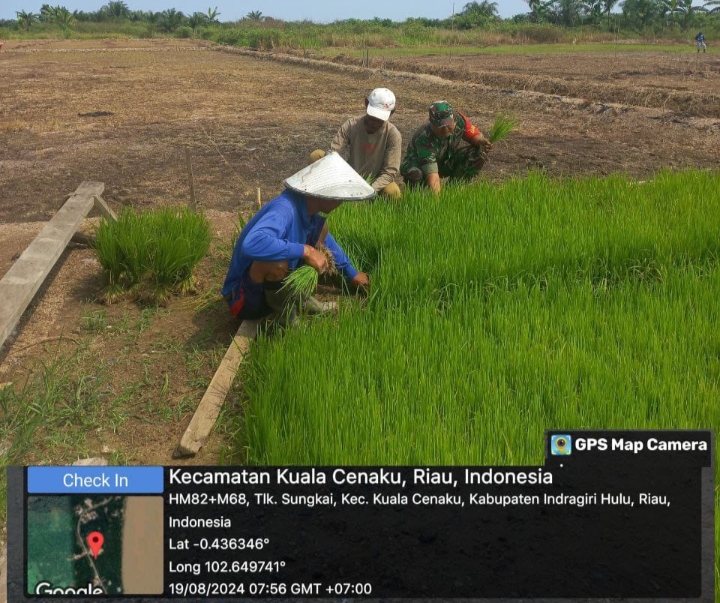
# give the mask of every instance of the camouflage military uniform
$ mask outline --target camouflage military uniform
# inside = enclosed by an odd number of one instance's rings
[[[424,183],[424,175],[436,173],[443,177],[468,180],[477,175],[487,159],[487,152],[483,146],[477,147],[466,142],[478,134],[480,130],[458,111],[453,111],[455,127],[450,137],[442,139],[434,134],[430,123],[426,123],[414,133],[401,166],[401,173],[407,183]]]

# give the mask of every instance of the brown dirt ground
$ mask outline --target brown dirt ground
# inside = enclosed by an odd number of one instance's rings
[[[663,109],[689,117],[703,117],[720,118],[720,54],[697,54],[693,48],[689,51],[656,52],[642,51],[541,54],[493,54],[417,55],[410,58],[385,59],[379,50],[370,63],[381,68],[438,75],[445,78],[514,91],[530,91],[567,96],[587,102],[608,103]],[[334,61],[349,64],[358,61],[341,55]]]
[[[579,56],[456,57],[450,71],[437,57],[422,57],[393,65],[405,72],[322,63],[232,51],[184,41],[7,41],[0,59],[0,276],[83,179],[105,182],[104,198],[116,211],[127,205],[143,208],[188,202],[185,149],[190,148],[197,197],[209,216],[218,239],[216,249],[200,268],[200,288],[207,303],[200,309],[199,299],[176,300],[144,322],[138,305],[128,301],[105,307],[96,300],[104,282],[92,250],[71,245],[21,321],[15,340],[0,353],[0,382],[20,382],[42,360],[79,354],[78,366],[89,372],[100,365],[114,395],[134,391],[118,409],[125,420],[87,434],[80,449],[40,441],[24,462],[66,462],[83,455],[115,454],[115,459],[135,463],[170,463],[173,450],[236,328],[216,293],[224,276],[223,244],[229,240],[238,211],[249,217],[255,206],[258,187],[266,200],[281,190],[281,180],[305,165],[310,150],[327,147],[341,121],[362,111],[364,95],[375,86],[391,87],[399,99],[394,121],[406,140],[425,119],[428,103],[446,97],[484,129],[498,112],[510,113],[518,119],[519,129],[493,151],[483,177],[497,181],[538,168],[557,176],[624,173],[643,179],[659,169],[693,167],[716,169],[720,158],[718,113],[701,108],[720,95],[716,63],[697,63],[685,56],[674,63],[636,52],[614,53],[612,62]],[[675,108],[634,101],[638,83],[693,97]],[[214,463],[229,434],[219,433],[192,463]],[[87,330],[88,317],[103,313],[100,329]],[[543,81],[556,82],[563,96],[543,90]],[[237,391],[228,404],[229,413],[239,409]],[[416,75],[418,69],[444,77]]]

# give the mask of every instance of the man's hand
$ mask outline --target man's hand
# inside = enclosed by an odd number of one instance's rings
[[[328,262],[326,256],[315,248],[306,244],[304,247],[304,252],[302,258],[305,262],[307,264],[311,266],[321,275],[328,269]]]
[[[430,189],[436,196],[440,194],[442,186],[441,185],[441,180],[439,174],[435,173],[431,173],[426,175],[426,183]]]
[[[479,133],[467,142],[477,147],[484,146],[486,151],[490,151],[493,147],[493,144],[486,138],[481,134],[483,133]]]
[[[318,149],[313,151],[310,155],[310,162],[313,163],[322,158],[326,155],[325,151]]]
[[[368,289],[370,284],[369,276],[363,272],[358,272],[354,278],[350,282],[354,287],[359,288],[363,288]]]

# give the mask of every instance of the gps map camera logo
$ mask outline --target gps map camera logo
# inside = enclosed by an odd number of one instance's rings
[[[551,435],[551,455],[570,455],[572,452],[572,438],[568,435]]]

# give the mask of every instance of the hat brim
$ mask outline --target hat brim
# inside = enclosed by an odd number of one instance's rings
[[[455,121],[454,116],[452,116],[447,118],[439,120],[431,120],[431,123],[437,127],[444,127],[451,126],[455,125]]]
[[[289,185],[287,180],[282,183],[287,188],[308,197],[317,198],[319,199],[346,202],[357,202],[369,200],[376,196],[376,192],[374,191],[365,195],[349,197],[347,196],[342,196],[342,190],[335,190],[331,187],[321,192],[310,192],[302,190],[291,185]]]
[[[368,104],[367,109],[367,114],[373,117],[386,121],[388,120],[392,112],[391,110],[388,110],[376,108]]]

